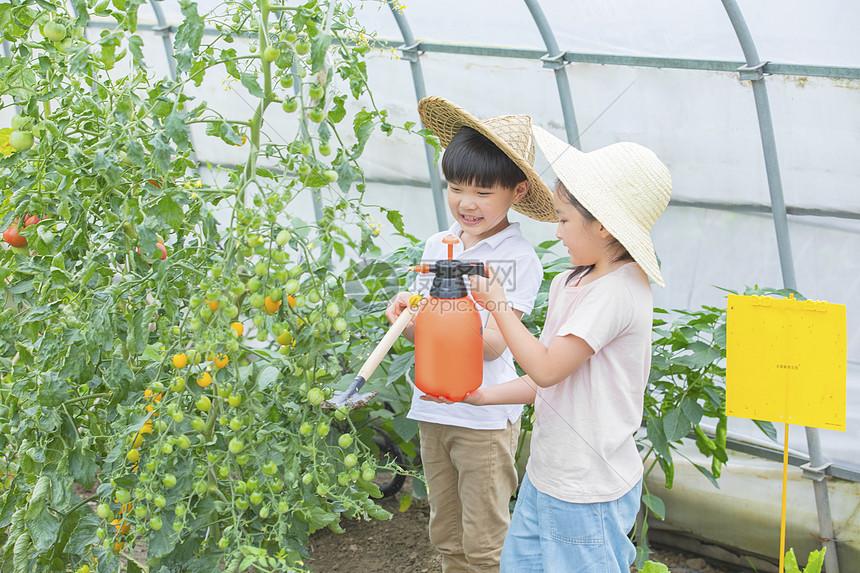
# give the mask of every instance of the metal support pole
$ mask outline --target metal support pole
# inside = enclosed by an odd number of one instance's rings
[[[544,67],[554,71],[563,115],[568,143],[581,150],[579,139],[580,135],[578,130],[566,68],[565,53],[560,50],[552,29],[544,13],[538,0],[524,0],[538,28],[547,50],[547,54],[541,58]]]
[[[388,4],[403,37],[404,45],[401,49],[401,58],[410,62],[413,81],[417,102],[426,97],[425,85],[420,60],[420,49],[415,40],[406,17],[395,6],[393,0],[388,0]],[[447,207],[444,200],[441,179],[434,163],[434,150],[430,145],[425,143],[425,154],[430,176],[431,191],[434,203],[437,225],[440,231],[448,228],[447,213]]]
[[[161,35],[167,61],[169,68],[170,78],[175,81],[176,79],[176,63],[172,47],[171,36],[176,30],[167,23],[158,0],[150,0],[150,4],[156,17],[157,27],[153,29],[154,32]],[[192,144],[192,150],[191,159],[197,164],[196,152],[193,143],[193,136],[189,131],[189,139]]]
[[[751,80],[755,101],[769,187],[784,287],[797,290],[797,286],[792,254],[786,210],[779,169],[772,120],[763,72],[764,63],[760,60],[752,37],[741,12],[735,0],[721,0],[734,29],[744,54],[746,65],[739,68],[740,80]],[[810,461],[802,474],[813,481],[819,525],[821,542],[826,549],[825,564],[828,573],[839,573],[839,567],[827,486],[823,471],[828,465],[823,456],[818,429],[806,427],[806,435]]]

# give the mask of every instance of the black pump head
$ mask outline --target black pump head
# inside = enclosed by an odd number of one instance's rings
[[[487,276],[483,263],[468,262],[455,260],[440,260],[430,266],[429,272],[436,273],[429,294],[433,297],[443,299],[455,299],[467,296],[468,292],[464,279],[468,275]]]

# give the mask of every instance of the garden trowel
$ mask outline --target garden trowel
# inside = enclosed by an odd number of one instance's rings
[[[414,295],[409,302],[410,306],[404,309],[398,318],[391,326],[372,352],[361,368],[353,381],[345,391],[336,391],[332,397],[323,404],[326,408],[336,409],[345,406],[353,408],[363,406],[376,396],[377,392],[368,392],[360,393],[359,391],[371,376],[379,364],[388,352],[396,340],[407,327],[413,318],[417,305],[421,298],[419,295]]]

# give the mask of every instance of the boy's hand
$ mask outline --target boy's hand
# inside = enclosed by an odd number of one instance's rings
[[[403,291],[405,292],[400,292],[392,298],[389,302],[385,312],[386,318],[393,324],[405,309],[410,306],[409,303],[410,299],[413,295],[411,293]],[[414,316],[410,324],[414,323]]]
[[[473,392],[465,395],[463,399],[459,402],[455,402],[443,397],[433,396],[428,394],[424,394],[419,398],[422,400],[439,403],[448,404],[465,403],[478,406],[483,405],[483,394],[482,389],[479,388]]]
[[[477,303],[491,312],[505,307],[507,302],[504,289],[496,274],[488,262],[484,264],[487,277],[483,277],[475,275],[469,275],[471,287],[471,294]]]

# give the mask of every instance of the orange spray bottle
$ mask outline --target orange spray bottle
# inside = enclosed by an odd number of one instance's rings
[[[478,310],[468,294],[464,278],[468,274],[486,275],[483,264],[460,261],[453,258],[453,245],[459,241],[456,237],[448,236],[442,240],[448,247],[448,259],[410,267],[414,271],[435,274],[428,298],[417,314],[415,325],[415,384],[422,391],[431,395],[458,401],[481,386],[483,374],[483,348],[482,321]]]

